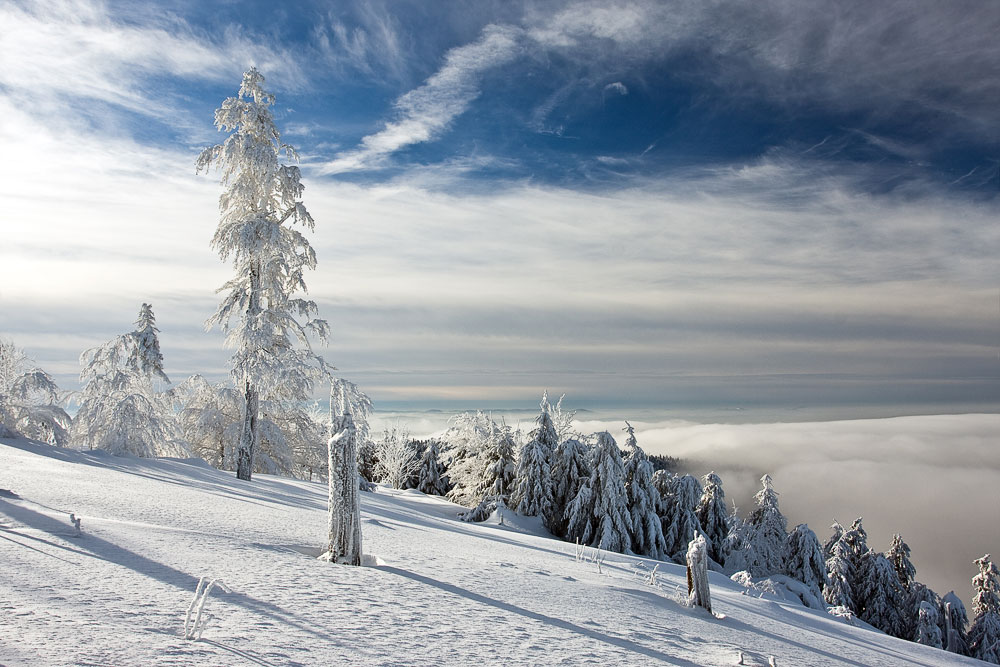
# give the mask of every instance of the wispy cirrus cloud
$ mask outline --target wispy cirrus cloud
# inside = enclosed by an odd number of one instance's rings
[[[0,38],[0,83],[7,95],[32,108],[35,113],[56,119],[87,111],[85,105],[72,105],[68,100],[96,101],[139,114],[164,119],[184,112],[171,81],[185,80],[238,83],[241,73],[253,63],[273,76],[285,90],[303,86],[307,77],[292,54],[246,34],[240,27],[228,26],[220,36],[209,37],[169,14],[150,12],[127,22],[109,12],[103,3],[88,1],[43,0],[29,3],[6,3],[0,7],[0,23],[5,27]],[[184,127],[188,122],[179,118],[174,121]]]
[[[477,41],[451,50],[446,55],[442,67],[421,86],[400,97],[394,104],[397,119],[387,122],[383,129],[362,139],[360,147],[342,154],[320,168],[321,173],[334,174],[379,166],[391,154],[406,147],[436,138],[450,125],[453,119],[465,111],[479,94],[479,78],[484,71],[504,65],[514,59],[518,50],[520,31],[508,26],[490,25],[485,28]]]

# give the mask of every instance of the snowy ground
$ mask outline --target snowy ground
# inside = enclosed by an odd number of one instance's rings
[[[772,655],[778,665],[914,665],[983,664],[887,636],[796,605],[744,595],[741,588],[714,572],[710,578],[716,616],[680,605],[684,568],[660,563],[657,585],[647,583],[654,561],[607,553],[603,565],[577,558],[574,546],[537,535],[529,519],[505,526],[464,524],[455,519],[458,506],[411,491],[362,493],[363,544],[373,563],[360,569],[317,561],[326,528],[326,486],[264,475],[247,484],[196,461],[134,459],[56,449],[21,441],[2,441],[0,455],[0,665],[99,665],[530,664],[735,665],[742,650],[746,664],[764,665]],[[220,578],[233,592],[213,591],[206,604],[207,621],[201,641],[184,640],[185,617],[200,577]],[[82,536],[75,536],[68,513],[82,517]]]

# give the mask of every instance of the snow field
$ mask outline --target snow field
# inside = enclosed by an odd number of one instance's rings
[[[249,484],[197,461],[122,457],[57,449],[21,440],[0,442],[0,663],[7,665],[315,665],[469,665],[606,664],[734,665],[741,650],[747,664],[765,664],[772,655],[779,665],[933,665],[981,663],[893,638],[796,605],[753,597],[720,574],[709,574],[714,615],[679,603],[686,595],[685,571],[681,566],[659,562],[656,586],[646,583],[657,561],[604,552],[599,572],[591,550],[579,561],[574,545],[542,536],[536,521],[508,513],[502,525],[458,522],[459,505],[415,492],[385,489],[361,495],[364,550],[375,565],[361,568],[319,562],[327,525],[327,485],[259,475]],[[205,599],[202,640],[184,639],[185,617],[201,577],[223,581],[233,592],[216,589]],[[82,517],[82,535],[76,538],[68,513]]]

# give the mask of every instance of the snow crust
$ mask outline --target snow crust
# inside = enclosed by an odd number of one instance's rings
[[[188,665],[609,664],[734,665],[742,651],[745,664],[814,665],[933,665],[982,663],[890,637],[791,601],[761,598],[717,572],[708,573],[714,614],[687,606],[686,572],[682,566],[614,553],[600,553],[543,536],[539,523],[512,514],[477,525],[457,520],[461,508],[441,498],[385,488],[361,495],[361,519],[365,536],[363,568],[319,561],[327,531],[327,485],[259,474],[249,483],[191,460],[122,457],[60,449],[23,440],[1,440],[0,459],[0,665]],[[184,639],[201,577],[219,583],[201,601],[197,640]],[[77,537],[69,513],[82,520]]]

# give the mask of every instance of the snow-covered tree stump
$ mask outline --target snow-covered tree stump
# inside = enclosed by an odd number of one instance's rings
[[[354,565],[360,565],[362,552],[361,541],[359,482],[357,459],[357,441],[355,425],[351,413],[347,412],[339,421],[337,432],[329,439],[329,547],[324,557],[331,562]]]
[[[711,605],[708,578],[708,565],[707,544],[703,535],[698,535],[689,544],[686,557],[687,563],[687,573],[689,593],[689,599],[692,604],[702,607],[711,612]]]

